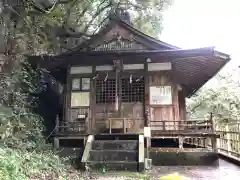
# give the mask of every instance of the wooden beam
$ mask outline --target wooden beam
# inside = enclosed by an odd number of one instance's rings
[[[95,132],[96,128],[95,126],[96,124],[96,80],[92,78],[96,75],[96,65],[93,65],[93,69],[91,80],[91,85],[90,96],[91,98],[90,105],[89,109],[91,113],[90,124],[89,122],[90,131],[91,133]]]
[[[65,117],[64,121],[69,121],[70,115],[71,98],[71,84],[69,83],[73,83],[71,81],[70,72],[70,68],[71,68],[70,64],[67,68],[67,76],[66,74],[67,78],[66,89],[66,93],[65,97],[66,99],[65,104],[66,102],[65,107]]]
[[[172,91],[173,95],[172,93],[173,103],[174,119],[175,121],[179,121],[180,120],[179,111],[179,107],[178,92],[177,83],[176,76],[177,76],[176,72],[176,68],[174,63],[172,63],[171,77],[172,81],[173,90]]]
[[[149,79],[148,68],[148,64],[146,61],[144,64],[144,76],[145,90],[144,105],[143,109],[144,111],[144,118],[145,116],[144,121],[145,119],[144,123],[144,127],[145,125],[146,127],[150,125],[149,118],[150,109],[149,108],[149,97],[150,99],[149,94]]]

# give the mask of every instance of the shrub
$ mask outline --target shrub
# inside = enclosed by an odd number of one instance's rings
[[[63,177],[66,175],[65,171],[68,167],[69,166],[63,164],[65,163],[56,155],[52,152],[51,151],[37,152],[36,151],[30,152],[26,150],[20,150],[8,148],[0,148],[0,179],[3,180],[26,180],[30,178],[30,177],[34,177],[39,179],[43,178],[44,175],[46,179],[46,176],[51,177],[51,179]]]

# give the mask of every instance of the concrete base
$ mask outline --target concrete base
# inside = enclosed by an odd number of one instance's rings
[[[105,162],[107,163],[99,162],[89,162],[87,163],[89,167],[95,171],[101,171],[99,172],[106,171],[104,172],[111,171],[122,171],[137,172],[139,168],[138,163],[136,162]]]
[[[143,163],[139,163],[138,166],[138,172],[144,172],[145,170],[145,164]]]
[[[183,152],[185,151],[177,152],[170,152],[156,151],[152,150],[151,152],[150,150],[150,157],[152,160],[152,164],[156,166],[218,166],[219,164],[219,158],[217,153],[211,152],[196,152],[198,151],[190,152],[191,151]]]

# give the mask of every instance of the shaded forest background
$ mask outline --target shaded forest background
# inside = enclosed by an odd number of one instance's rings
[[[162,26],[161,24],[162,12],[172,3],[168,0],[72,0],[0,0],[0,53],[1,75],[0,86],[0,179],[7,180],[42,179],[78,179],[85,178],[78,171],[74,170],[72,165],[73,157],[64,159],[59,157],[54,153],[46,142],[50,135],[44,136],[43,133],[45,130],[42,117],[35,112],[38,108],[39,96],[46,89],[43,82],[39,81],[39,75],[43,70],[41,69],[33,70],[26,60],[27,56],[31,55],[50,54],[55,55],[73,48],[98,32],[101,27],[105,26],[108,21],[109,16],[118,8],[122,8],[127,9],[130,13],[135,27],[148,34],[156,37],[161,32]]]
[[[66,164],[49,150],[45,142],[48,137],[44,136],[42,132],[44,131],[43,119],[35,111],[38,105],[39,93],[45,90],[38,78],[41,69],[33,70],[26,61],[26,55],[53,54],[58,54],[73,48],[98,32],[100,28],[107,24],[109,16],[118,8],[127,9],[130,13],[134,26],[141,31],[154,37],[158,37],[162,29],[162,12],[172,4],[171,0],[58,0],[0,0],[0,61],[1,67],[0,94],[0,179],[27,179],[33,176],[38,176],[45,173],[53,177],[67,177],[66,169]],[[215,118],[219,123],[239,120],[240,115],[239,98],[240,87],[237,68],[234,70],[225,68],[196,94],[192,98],[187,100],[188,104],[188,114],[189,118],[197,118],[208,117],[211,112]]]

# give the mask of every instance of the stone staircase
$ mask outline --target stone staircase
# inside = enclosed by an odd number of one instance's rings
[[[97,135],[93,136],[89,135],[93,138],[89,138],[85,148],[84,153],[82,160],[84,165],[92,169],[98,170],[111,171],[117,171],[121,170],[130,171],[142,171],[144,168],[144,144],[142,135]]]

